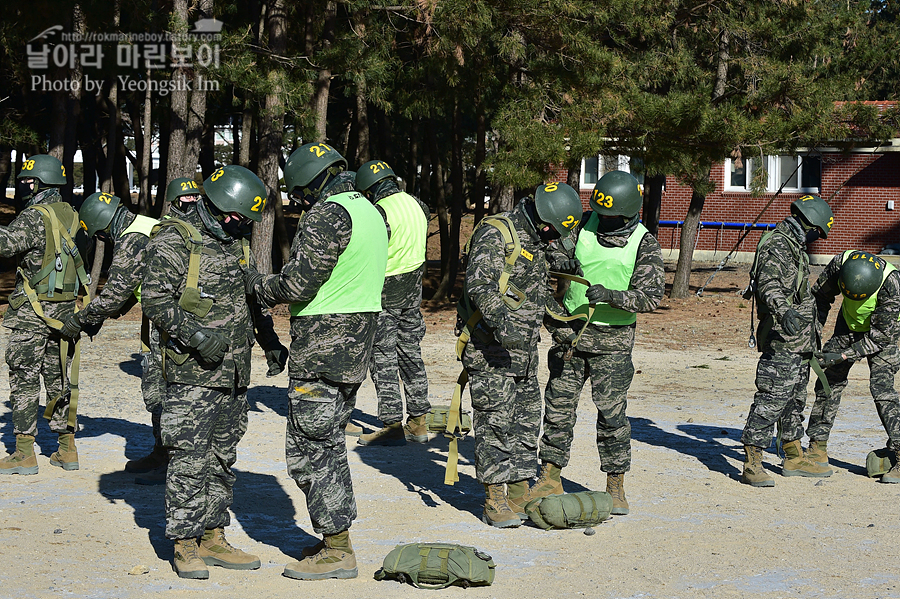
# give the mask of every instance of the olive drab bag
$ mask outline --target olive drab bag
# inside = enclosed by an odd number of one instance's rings
[[[871,478],[879,477],[887,473],[893,466],[896,460],[894,452],[888,448],[881,448],[868,453],[866,460],[866,467],[867,475]]]
[[[451,586],[469,587],[491,585],[494,579],[495,565],[490,556],[473,547],[442,543],[414,543],[397,545],[385,558],[381,569],[373,575],[376,580],[396,580],[402,583],[409,583],[418,588],[429,589],[442,589]]]
[[[526,514],[537,526],[543,529],[566,529],[591,527],[599,524],[610,517],[612,506],[612,498],[609,493],[597,491],[584,491],[573,493],[567,493],[560,495],[554,495],[536,499],[528,503],[525,508]]]
[[[435,433],[443,433],[447,432],[450,408],[445,407],[433,407],[426,415],[426,425],[429,431]],[[460,411],[458,423],[458,428],[463,435],[471,431],[472,425],[471,415],[466,411]]]

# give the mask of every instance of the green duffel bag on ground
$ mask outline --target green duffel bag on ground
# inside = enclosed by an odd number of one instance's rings
[[[442,543],[411,543],[397,546],[385,557],[382,568],[375,573],[375,580],[397,580],[403,583],[408,582],[417,588],[440,589],[451,586],[489,586],[493,582],[495,565],[490,556],[473,547]]]
[[[435,433],[444,433],[447,427],[449,408],[436,407],[426,414],[426,425],[429,431]],[[461,411],[460,422],[460,432],[464,435],[471,431],[472,423],[471,417],[468,412]]]
[[[525,509],[527,515],[537,526],[543,529],[566,529],[592,527],[609,518],[612,507],[612,497],[607,492],[593,491],[584,491],[573,493],[544,497],[529,502]]]
[[[883,448],[869,452],[866,459],[866,468],[868,476],[872,478],[878,477],[884,475],[893,467],[895,459],[895,455],[893,451],[888,448]]]

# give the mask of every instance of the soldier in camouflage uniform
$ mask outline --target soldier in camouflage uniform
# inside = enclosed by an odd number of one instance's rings
[[[358,575],[356,560],[348,531],[357,514],[343,432],[353,408],[353,400],[370,363],[387,261],[388,238],[383,218],[371,203],[355,190],[353,172],[345,172],[347,163],[339,153],[324,143],[302,145],[289,157],[284,170],[287,190],[304,208],[291,249],[291,259],[279,274],[261,278],[253,287],[267,304],[290,303],[292,344],[290,349],[286,457],[288,472],[305,495],[313,529],[324,537],[323,541],[304,550],[302,560],[286,565],[284,576],[301,579],[352,578]]]
[[[843,295],[840,315],[837,319],[832,337],[827,341],[818,357],[832,392],[828,395],[818,380],[815,387],[816,397],[807,428],[810,440],[809,459],[820,464],[828,465],[827,444],[851,367],[857,362],[866,359],[869,365],[870,389],[880,419],[888,436],[887,448],[900,458],[900,399],[894,385],[895,376],[900,368],[900,351],[897,346],[900,335],[900,274],[895,266],[867,252],[849,250],[833,257],[811,290],[818,307],[819,322],[825,323],[832,303],[838,294]],[[895,460],[892,469],[881,477],[881,483],[900,483],[900,459]]]
[[[44,384],[48,405],[52,405],[48,418],[51,431],[59,434],[59,450],[51,455],[51,464],[70,470],[78,469],[79,463],[73,435],[78,429],[74,411],[70,414],[70,391],[66,377],[61,368],[61,335],[40,316],[25,295],[25,278],[35,287],[34,277],[43,269],[48,237],[44,217],[34,206],[57,207],[74,222],[62,222],[63,226],[77,228],[77,215],[68,204],[63,204],[58,188],[66,183],[64,168],[56,158],[46,155],[36,155],[25,161],[17,179],[17,194],[25,203],[25,207],[8,227],[0,228],[0,257],[17,257],[20,270],[14,291],[9,298],[9,308],[3,317],[3,327],[10,329],[6,352],[6,361],[9,367],[10,397],[17,451],[0,461],[0,474],[38,474],[38,465],[33,446],[36,434],[41,378]],[[67,296],[57,292],[53,298],[40,299],[38,305],[46,318],[63,320],[76,309],[74,295],[79,290],[77,286]],[[47,290],[35,289],[43,297]]]
[[[631,428],[626,414],[627,396],[634,374],[632,355],[635,337],[636,314],[650,312],[658,306],[664,293],[664,269],[659,243],[638,220],[643,198],[638,182],[631,174],[623,171],[610,171],[597,182],[590,199],[591,210],[583,214],[580,227],[576,231],[574,256],[590,286],[572,281],[563,302],[568,314],[587,314],[588,306],[596,306],[589,325],[582,320],[573,320],[566,326],[550,326],[554,343],[547,356],[550,375],[545,392],[545,410],[539,455],[542,463],[540,476],[528,494],[528,499],[563,493],[560,470],[568,464],[579,398],[585,382],[590,378],[592,399],[597,409],[596,440],[602,471],[607,473],[607,491],[613,497],[612,514],[623,515],[630,513],[624,489],[624,477],[631,465]]]
[[[774,481],[767,473],[762,463],[762,452],[770,445],[776,422],[781,421],[784,452],[782,475],[820,477],[832,475],[831,469],[806,459],[802,448],[803,420],[809,374],[809,360],[817,349],[822,326],[816,315],[816,301],[810,290],[807,245],[820,237],[827,237],[834,220],[832,211],[825,201],[815,195],[805,195],[791,204],[791,215],[781,222],[771,234],[762,238],[757,248],[752,284],[759,317],[757,334],[760,357],[756,374],[757,390],[742,435],[746,457],[741,478],[742,483],[757,487],[774,487]]]
[[[254,341],[252,310],[247,298],[253,262],[245,239],[254,221],[259,222],[266,203],[266,187],[253,173],[242,167],[231,165],[219,169],[204,182],[205,196],[183,220],[172,219],[162,222],[162,228],[146,248],[147,265],[142,288],[142,308],[161,334],[163,349],[163,372],[168,385],[161,416],[161,438],[170,455],[166,484],[166,536],[175,542],[173,567],[180,578],[209,578],[207,564],[242,570],[260,568],[260,559],[232,547],[224,537],[224,529],[230,522],[228,509],[232,502],[237,444],[246,432],[248,407],[246,393],[249,382],[251,349]],[[192,236],[201,240],[198,271],[191,270]],[[191,271],[200,273],[195,288],[188,285]]]
[[[386,216],[389,238],[387,271],[382,295],[382,310],[378,318],[374,347],[369,369],[378,397],[378,416],[384,425],[380,430],[360,436],[359,443],[363,445],[402,445],[408,441],[422,443],[429,441],[425,418],[431,407],[428,397],[428,383],[420,346],[425,333],[425,323],[421,313],[422,291],[429,212],[428,207],[415,197],[400,191],[394,171],[384,161],[371,161],[362,165],[356,175],[356,188],[372,202]],[[404,413],[400,385],[401,380],[406,396],[407,424],[403,424]]]
[[[482,316],[462,354],[463,365],[468,374],[474,418],[476,477],[484,486],[486,495],[482,519],[488,525],[502,528],[519,526],[528,484],[536,469],[536,453],[541,411],[541,395],[537,378],[540,329],[547,309],[559,312],[560,308],[550,292],[546,254],[551,243],[570,234],[577,224],[582,212],[580,199],[576,191],[564,183],[551,183],[538,187],[533,198],[524,198],[513,210],[499,215],[510,222],[521,246],[520,256],[509,256],[508,236],[498,227],[506,225],[492,217],[478,225],[470,241],[463,299],[461,314],[465,320],[472,320],[466,313],[479,309]],[[515,260],[506,290],[501,289],[500,279],[510,257]]]
[[[188,212],[192,211],[201,197],[200,191],[196,182],[191,178],[174,178],[168,185],[166,189],[166,200],[169,205],[169,216],[177,218],[184,218]]]

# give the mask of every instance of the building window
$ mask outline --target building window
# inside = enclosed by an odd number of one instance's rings
[[[783,186],[784,192],[819,192],[821,185],[821,160],[819,156],[801,155],[797,156],[767,156],[744,159],[738,164],[730,159],[725,160],[725,190],[750,192],[755,177],[761,178],[765,183],[765,192],[775,192]],[[762,174],[757,174],[760,169],[764,170]]]
[[[621,155],[600,155],[591,157],[584,158],[582,162],[580,188],[593,188],[599,179],[608,172],[614,170],[623,170],[627,172],[631,172],[629,157]]]

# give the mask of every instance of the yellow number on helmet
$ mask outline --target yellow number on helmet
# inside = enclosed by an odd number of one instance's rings
[[[250,211],[259,212],[265,208],[265,199],[260,196],[255,196],[254,203]]]
[[[211,176],[210,180],[213,181],[217,181],[224,173],[224,169],[220,168]]]
[[[579,221],[575,220],[574,216],[570,215],[561,223],[561,224],[568,229],[570,229],[577,225]]]
[[[806,201],[816,199],[811,195],[805,195],[800,198],[801,203]]]
[[[318,144],[318,145],[310,147],[310,152],[315,153],[317,157],[322,157],[326,151],[331,151],[330,147],[323,143]]]
[[[65,167],[63,166],[61,166],[62,171],[62,175],[65,179],[66,176],[65,171]]]
[[[371,171],[372,169],[373,174],[376,174],[381,170],[379,167],[380,162],[375,164],[371,164],[370,167]]]
[[[827,225],[827,226],[829,230],[832,228],[834,220],[834,217],[830,217],[828,222]]]
[[[24,164],[24,170],[31,170],[33,169],[35,165],[35,161],[33,160],[26,160]]]
[[[112,199],[112,196],[106,193],[102,193],[98,198],[98,200],[108,204],[110,204]]]
[[[83,220],[81,220],[80,223],[81,227],[86,231],[87,231],[87,227]]]
[[[550,192],[556,191],[558,188],[558,182],[553,182],[546,185],[545,186],[544,191],[549,193]]]

